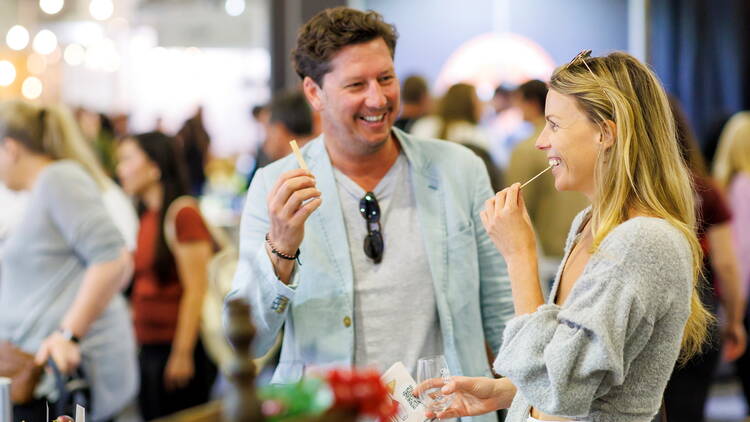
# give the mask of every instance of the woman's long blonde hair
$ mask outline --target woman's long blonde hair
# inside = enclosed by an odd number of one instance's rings
[[[720,186],[724,189],[728,188],[736,174],[742,172],[750,174],[750,111],[744,111],[735,114],[726,124],[721,133],[718,144],[713,170],[713,175]]]
[[[689,242],[693,258],[693,290],[691,300],[691,310],[682,339],[681,363],[700,352],[712,317],[700,302],[698,282],[702,266],[702,250],[695,233],[696,227],[695,203],[691,176],[682,158],[676,139],[675,124],[665,92],[654,73],[635,58],[625,53],[617,52],[604,57],[578,57],[570,63],[555,70],[551,78],[550,87],[559,93],[574,97],[578,105],[588,118],[604,132],[610,130],[606,122],[611,120],[616,126],[615,141],[613,146],[600,154],[596,166],[596,194],[593,199],[591,216],[594,250],[598,247],[607,235],[616,227],[629,219],[632,211],[664,219],[680,230]]]
[[[9,137],[21,143],[31,152],[47,156],[55,160],[68,159],[77,162],[90,174],[102,191],[106,189],[112,183],[107,176],[98,160],[92,148],[83,137],[77,124],[69,110],[62,105],[40,106],[18,100],[0,101],[0,139]]]

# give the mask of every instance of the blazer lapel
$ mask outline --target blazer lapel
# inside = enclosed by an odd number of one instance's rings
[[[447,233],[446,212],[441,184],[438,169],[434,167],[431,161],[410,138],[410,136],[398,130],[394,129],[403,150],[411,166],[411,174],[422,235],[424,248],[427,254],[433,281],[434,290],[444,339],[451,338],[452,319],[450,314],[450,310],[445,293],[448,281],[447,264]]]
[[[342,283],[337,283],[342,289],[342,293],[348,297],[352,306],[351,299],[353,295],[353,274],[348,239],[333,169],[325,147],[323,134],[313,141],[311,146],[302,152],[311,172],[315,175],[317,187],[322,192],[322,204],[311,216],[306,226],[306,235],[317,239],[327,251],[326,255],[330,258],[332,274],[338,277]]]

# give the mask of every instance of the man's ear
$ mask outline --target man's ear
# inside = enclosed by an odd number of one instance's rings
[[[303,79],[303,91],[308,101],[313,109],[318,112],[322,111],[323,105],[322,96],[324,95],[321,88],[313,79],[308,76]]]
[[[599,142],[600,142],[605,149],[607,149],[613,146],[616,140],[617,136],[617,126],[615,122],[611,120],[605,120],[602,125],[602,134]]]

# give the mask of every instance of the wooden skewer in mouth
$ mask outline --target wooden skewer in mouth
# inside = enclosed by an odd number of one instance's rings
[[[529,180],[521,185],[520,189],[521,189],[546,172],[552,168],[557,166],[561,164],[559,159],[554,159],[554,158],[549,160],[549,166]]]

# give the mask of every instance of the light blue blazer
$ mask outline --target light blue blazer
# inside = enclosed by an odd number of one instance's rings
[[[240,237],[240,260],[228,299],[239,296],[248,300],[252,308],[252,317],[257,329],[254,351],[257,355],[264,354],[272,345],[283,325],[284,331],[280,361],[272,380],[281,383],[297,381],[309,368],[352,364],[355,348],[353,326],[353,275],[347,235],[332,166],[321,135],[302,148],[302,153],[322,195],[322,205],[306,221],[304,239],[300,247],[301,265],[297,265],[289,286],[277,280],[263,244],[269,223],[266,199],[281,173],[299,167],[292,154],[259,170],[251,183],[242,217]],[[483,228],[479,214],[486,200],[493,195],[484,163],[467,148],[447,141],[418,139],[393,128],[409,163],[423,237],[413,241],[422,242],[428,255],[444,344],[444,353],[453,375],[491,376],[485,349],[485,339],[494,352],[499,349],[505,324],[514,314],[509,280],[505,263]],[[396,310],[409,319],[409,309]],[[493,415],[473,420],[496,420]]]

